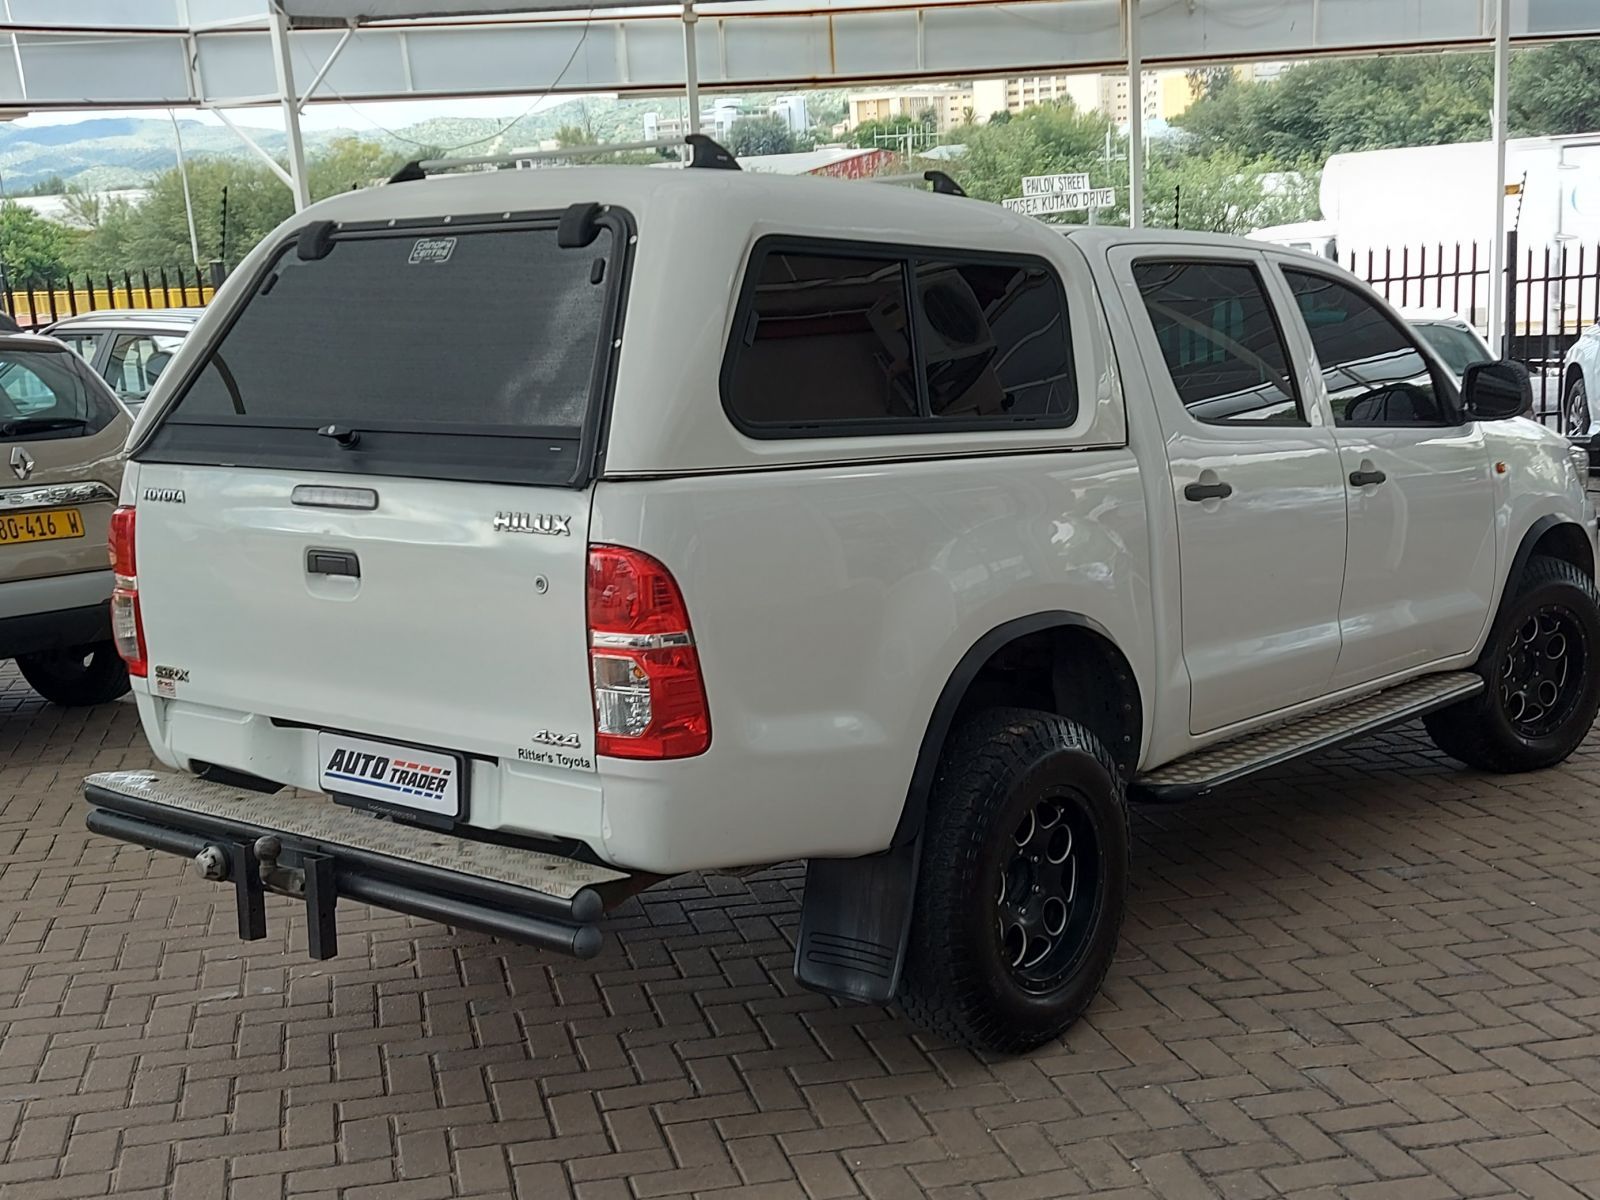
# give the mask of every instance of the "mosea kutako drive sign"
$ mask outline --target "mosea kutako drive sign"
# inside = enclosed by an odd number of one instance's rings
[[[1032,216],[1038,216],[1056,213],[1088,211],[1114,207],[1116,203],[1116,191],[1112,187],[1069,192],[1002,199],[1001,204],[1008,210]]]

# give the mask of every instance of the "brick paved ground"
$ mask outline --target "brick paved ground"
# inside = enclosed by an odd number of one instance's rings
[[[1183,809],[1146,811],[1138,820],[1133,905],[1122,952],[1101,1001],[1064,1043],[1019,1060],[989,1060],[932,1042],[881,1009],[839,1006],[795,989],[789,969],[800,875],[794,868],[661,886],[613,920],[605,954],[585,965],[382,913],[343,908],[340,959],[309,963],[296,906],[269,898],[272,939],[247,948],[234,940],[231,892],[192,879],[181,862],[86,835],[77,783],[87,771],[148,763],[131,706],[68,713],[42,705],[10,674],[0,675],[0,1195],[9,1200],[88,1196],[221,1198],[644,1197],[683,1194],[785,1198],[1227,1197],[1600,1198],[1600,740],[1561,772],[1498,781],[1457,772],[1409,729]]]

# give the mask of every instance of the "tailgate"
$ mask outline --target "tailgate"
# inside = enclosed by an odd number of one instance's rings
[[[593,720],[586,641],[585,590],[589,490],[144,463],[138,478],[137,554],[140,604],[154,692],[183,701],[290,722],[482,755],[517,758],[519,748],[555,744],[592,760]],[[371,509],[325,508],[330,495],[344,502],[371,494]]]
[[[474,775],[460,754],[592,772],[595,746],[585,611],[590,484],[616,350],[627,255],[624,216],[592,203],[572,210],[361,223],[316,220],[268,240],[239,272],[228,319],[201,324],[176,371],[171,402],[134,449],[138,596],[153,694],[199,707],[227,755],[257,761],[270,741],[317,745],[321,786],[450,816],[458,810],[458,781]],[[278,739],[258,721],[232,742],[223,734],[236,713],[327,733]],[[185,747],[177,732],[173,756],[206,759],[205,746]],[[275,779],[294,768],[278,758]]]

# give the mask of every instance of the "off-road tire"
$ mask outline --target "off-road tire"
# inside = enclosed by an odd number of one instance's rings
[[[1513,773],[1545,769],[1564,761],[1586,737],[1600,708],[1600,593],[1582,570],[1563,560],[1535,554],[1527,564],[1476,667],[1486,680],[1486,689],[1473,698],[1424,717],[1424,723],[1434,743],[1447,754],[1475,768],[1498,773]],[[1573,665],[1571,693],[1561,698],[1562,713],[1550,729],[1533,735],[1519,725],[1509,707],[1501,682],[1531,622],[1539,622],[1542,613],[1561,620],[1580,657]]]
[[[21,674],[31,687],[46,700],[59,705],[73,707],[97,705],[117,699],[129,691],[130,685],[125,664],[109,641],[87,647],[48,651],[18,656],[15,661]]]
[[[954,731],[944,750],[929,800],[913,916],[899,1003],[910,1019],[949,1040],[1001,1054],[1026,1051],[1058,1037],[1079,1018],[1096,994],[1114,957],[1126,901],[1130,843],[1124,782],[1111,754],[1087,728],[1055,715],[1026,709],[994,709],[975,714]],[[1006,872],[1021,851],[1016,848],[1019,821],[1057,800],[1088,833],[1094,860],[1084,868],[1095,880],[1085,888],[1082,934],[1061,961],[1062,977],[1042,990],[1031,990],[1016,976],[1017,964],[1006,957],[1002,918]]]

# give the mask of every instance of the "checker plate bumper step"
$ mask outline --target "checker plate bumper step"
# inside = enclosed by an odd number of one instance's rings
[[[1484,678],[1472,672],[1453,672],[1429,675],[1212,746],[1138,776],[1133,785],[1134,796],[1164,802],[1191,798],[1248,775],[1389,727],[1468,698],[1484,690]]]
[[[265,936],[264,891],[272,891],[306,900],[309,948],[314,958],[327,958],[336,952],[335,908],[339,896],[581,957],[598,954],[601,938],[595,923],[607,906],[607,896],[627,893],[630,876],[611,868],[540,851],[477,841],[430,829],[396,823],[338,804],[319,794],[288,790],[266,794],[181,774],[118,772],[92,775],[84,783],[90,831],[191,858],[206,878],[232,883],[237,893],[240,937],[251,941]]]

